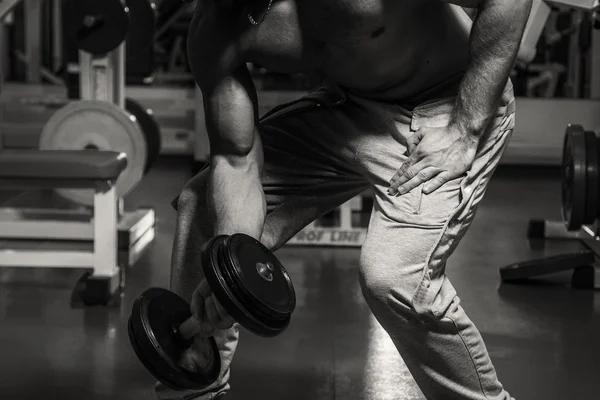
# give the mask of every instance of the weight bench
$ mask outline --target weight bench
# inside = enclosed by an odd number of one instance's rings
[[[124,153],[100,151],[79,151],[1,150],[0,155],[0,187],[10,189],[37,189],[41,188],[94,189],[93,222],[73,218],[69,219],[65,210],[34,210],[5,208],[0,210],[1,220],[0,239],[5,240],[0,247],[0,267],[92,268],[92,272],[85,274],[77,288],[83,304],[109,304],[119,296],[124,282],[117,258],[118,248],[118,234],[117,225],[119,201],[114,184],[127,166],[127,159]],[[80,241],[92,238],[93,244],[91,249],[74,243],[73,248],[66,250],[65,241]],[[50,246],[51,242],[59,243],[54,249]],[[44,245],[40,246],[40,241],[44,241]]]

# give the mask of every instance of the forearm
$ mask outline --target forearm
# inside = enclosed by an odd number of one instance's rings
[[[261,180],[263,161],[263,151],[257,126],[257,101],[255,89],[247,69],[243,67],[233,72],[231,76],[220,81],[218,85],[205,93],[205,114],[211,149],[211,164],[207,203],[216,235],[223,234],[244,233],[259,239],[263,229],[266,207]]]
[[[252,154],[246,157],[217,156],[212,158],[208,191],[208,206],[212,221],[215,235],[225,234],[244,233],[259,240],[262,233],[266,211],[266,203],[261,182],[262,164],[261,160],[262,154]],[[262,150],[257,148],[252,153],[262,153]]]
[[[460,127],[461,131],[476,136],[482,133],[485,127],[494,113],[513,67],[531,7],[531,0],[484,0],[480,4],[477,15],[474,21],[470,38],[470,63],[461,84],[450,123]]]

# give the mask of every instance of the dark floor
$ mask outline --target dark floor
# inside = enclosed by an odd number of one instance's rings
[[[562,251],[558,244],[543,251],[533,252],[524,237],[528,218],[558,218],[560,200],[557,173],[501,170],[491,185],[472,228],[449,263],[448,272],[462,299],[462,304],[482,332],[502,382],[516,399],[541,400],[598,399],[600,372],[600,295],[590,291],[575,291],[562,285],[500,286],[496,268],[508,263]],[[153,246],[129,274],[123,306],[116,309],[70,309],[69,304],[70,291],[81,272],[72,270],[6,269],[0,271],[0,399],[45,399],[78,400],[117,399],[130,400],[153,399],[153,380],[137,360],[129,345],[125,324],[133,299],[149,286],[167,286],[175,214],[168,204],[188,178],[188,166],[176,161],[164,159],[127,200],[131,207],[138,204],[155,206],[158,217],[158,233]],[[299,304],[289,331],[277,338],[264,340],[245,333],[233,366],[231,399],[294,399],[303,400],[336,399],[410,400],[423,398],[387,336],[373,319],[361,297],[356,277],[358,250],[285,248],[278,253],[294,280]],[[568,282],[564,276],[558,276],[556,282]]]

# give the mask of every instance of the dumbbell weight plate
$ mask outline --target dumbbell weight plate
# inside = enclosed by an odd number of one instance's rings
[[[246,329],[259,336],[268,337],[276,336],[283,332],[289,324],[292,314],[282,315],[277,314],[265,317],[264,313],[258,313],[253,309],[252,305],[240,290],[240,285],[244,283],[234,276],[231,265],[227,260],[231,257],[226,246],[227,236],[217,236],[208,243],[203,252],[203,269],[208,283],[216,298],[231,316]],[[290,293],[295,305],[295,292]],[[243,262],[252,262],[250,259]],[[283,283],[278,280],[278,284]]]
[[[177,330],[182,323],[191,317],[190,305],[174,293],[160,288],[151,288],[144,292],[134,303],[128,325],[129,338],[136,355],[154,377],[167,386],[176,390],[187,389],[202,389],[208,387],[217,379],[220,372],[221,362],[216,341],[212,338],[205,338],[206,343],[204,347],[206,362],[205,368],[198,372],[192,372],[180,366],[178,361],[185,350],[192,346],[192,340],[185,340],[177,334]]]
[[[162,144],[161,143],[162,140],[160,127],[151,109],[146,108],[136,101],[126,97],[125,104],[125,109],[136,118],[146,139],[147,151],[147,156],[145,168],[145,174],[153,166],[159,157]]]
[[[258,240],[246,235],[235,234],[227,238],[226,245],[229,266],[244,293],[252,303],[270,315],[287,317],[292,313],[295,307],[295,294],[291,279],[280,261],[263,245]]]
[[[127,9],[120,0],[69,0],[63,5],[65,12],[64,21],[65,31],[67,35],[79,49],[95,55],[104,55],[117,48],[126,39],[129,29],[129,18]]]
[[[594,132],[590,131],[585,131],[585,138],[586,160],[586,202],[584,224],[589,225],[594,223],[597,218],[598,197],[599,191],[598,171],[599,155],[598,140]]]
[[[586,198],[587,194],[586,187],[587,182],[586,175],[586,163],[585,132],[580,125],[569,125],[566,131],[563,149],[562,175],[561,184],[563,218],[569,231],[574,231],[580,229],[584,222],[586,205]]]

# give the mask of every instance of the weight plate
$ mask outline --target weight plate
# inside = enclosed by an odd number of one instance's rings
[[[127,9],[120,0],[69,0],[64,6],[65,14],[63,23],[68,37],[74,42],[78,49],[97,55],[103,55],[117,48],[126,39],[129,29],[129,18]]]
[[[586,161],[585,134],[583,128],[579,125],[569,125],[566,131],[563,149],[562,175],[561,184],[563,218],[568,230],[573,231],[580,229],[583,224],[585,215],[586,199],[587,194],[586,189]]]
[[[202,389],[211,385],[219,377],[221,362],[218,348],[214,338],[206,338],[205,354],[206,364],[201,372],[192,372],[180,366],[178,362],[181,358],[184,351],[191,346],[192,340],[184,340],[176,333],[180,325],[191,317],[190,305],[177,295],[167,290],[156,288],[151,288],[144,292],[134,303],[128,325],[129,336],[132,347],[140,360],[154,377],[167,386],[177,390],[186,389]]]
[[[156,19],[157,21],[156,6],[154,1],[146,0],[127,0],[126,3],[129,10],[129,29],[126,40],[127,45],[126,50],[128,58],[133,59],[146,51],[149,47],[153,45],[154,37],[156,29]]]
[[[229,237],[226,242],[228,260],[227,264],[230,268],[240,287],[251,303],[270,314],[286,316],[290,315],[295,307],[295,292],[290,278],[282,264],[273,253],[257,240],[250,236],[241,234],[236,234]]]
[[[270,321],[266,322],[259,319],[253,314],[240,302],[232,289],[230,277],[225,274],[219,264],[220,262],[219,252],[227,236],[217,236],[207,243],[202,253],[202,265],[205,277],[214,295],[231,317],[247,330],[259,336],[268,337],[276,336],[283,332],[289,324],[291,317],[278,321]]]
[[[71,103],[54,113],[42,130],[39,147],[43,150],[101,150],[122,152],[127,155],[128,164],[116,183],[116,190],[119,197],[125,196],[140,182],[143,176],[147,158],[147,147],[144,135],[140,126],[132,115],[111,103],[101,101],[84,100]],[[60,189],[56,191],[62,196],[77,203],[88,206],[93,206],[94,194],[91,190],[69,189]]]
[[[143,134],[144,134],[147,147],[147,160],[144,173],[147,173],[150,168],[154,165],[160,154],[161,146],[161,132],[160,127],[154,116],[153,111],[150,109],[145,108],[139,103],[133,99],[127,98],[125,101],[125,109],[136,118],[141,127]]]
[[[594,223],[597,217],[596,217],[598,205],[598,161],[598,140],[594,132],[588,130],[585,134],[586,164],[586,202],[584,224],[589,225]]]

